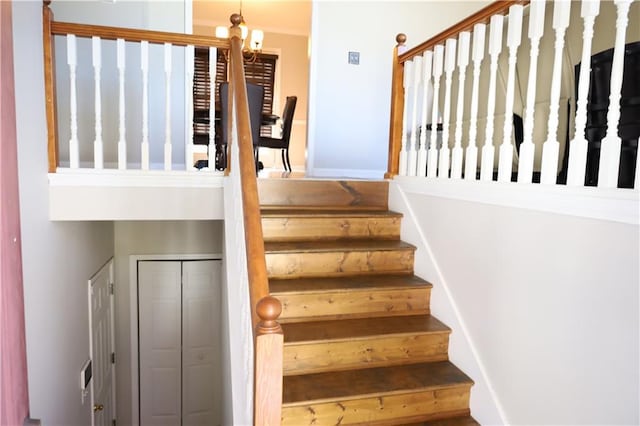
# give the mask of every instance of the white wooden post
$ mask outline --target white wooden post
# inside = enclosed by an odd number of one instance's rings
[[[621,147],[621,140],[618,134],[618,127],[620,116],[620,106],[622,82],[624,67],[625,36],[628,22],[628,14],[630,5],[633,0],[614,0],[617,9],[616,30],[616,35],[611,73],[609,107],[607,114],[607,132],[601,143],[600,157],[598,179],[598,186],[601,187],[613,188],[617,187]]]
[[[557,131],[559,119],[559,103],[561,79],[561,71],[565,32],[569,24],[571,0],[555,0],[554,5],[553,27],[556,34],[554,62],[552,76],[547,138],[543,146],[543,151],[541,171],[541,183],[546,184],[555,184],[557,179],[558,160],[559,152],[559,143],[557,137]]]
[[[102,131],[101,96],[101,41],[99,37],[93,36],[92,39],[92,63],[94,70],[94,82],[95,104],[95,128],[94,151],[94,169],[103,169],[103,146]]]
[[[117,39],[117,65],[119,77],[119,128],[118,151],[118,169],[123,170],[127,169],[127,151],[126,142],[125,109],[125,43],[124,39]]]
[[[484,57],[486,24],[475,24],[473,32],[473,49],[472,53],[473,69],[473,79],[470,118],[469,136],[469,140],[466,152],[465,161],[465,180],[476,180],[478,154],[477,143],[477,122],[479,95],[479,84],[481,63]]]
[[[187,139],[185,142],[185,170],[191,170],[194,165],[194,145],[193,138],[194,134],[193,125],[194,112],[193,97],[194,69],[195,47],[192,45],[188,45],[185,50],[186,72],[187,84],[186,82],[187,98],[187,116],[186,120],[187,132]]]
[[[456,118],[455,143],[452,152],[451,178],[458,179],[462,178],[462,162],[463,158],[462,139],[462,131],[464,104],[465,74],[469,59],[470,37],[470,32],[461,32],[459,35],[458,58],[457,62],[458,68],[458,92]]]
[[[209,141],[207,157],[209,162],[209,171],[215,171],[215,152],[216,148],[215,143],[215,99],[217,54],[217,48],[213,47],[209,47],[209,74],[210,88],[209,111]],[[231,92],[229,92],[229,96],[231,96]]]
[[[410,141],[412,142],[408,152],[408,168],[407,175],[412,176],[416,176],[417,165],[418,143],[417,133],[418,125],[417,121],[418,111],[419,88],[422,78],[422,56],[418,56],[413,59],[414,66],[412,84],[413,94],[412,117],[410,133],[411,135]]]
[[[443,70],[443,66],[444,46],[440,45],[436,45],[434,48],[434,53],[433,70],[432,74],[433,78],[433,103],[431,124],[432,128],[430,136],[430,144],[428,152],[428,156],[427,177],[434,178],[437,176],[438,155],[437,140],[438,107],[439,98],[440,80]]]
[[[534,116],[536,96],[537,68],[540,40],[544,32],[545,10],[546,0],[532,0],[530,4],[529,15],[529,27],[528,34],[531,46],[530,51],[530,63],[527,90],[523,141],[520,147],[518,167],[518,183],[531,183],[532,181],[535,146],[533,141]]]
[[[445,72],[445,86],[444,117],[442,139],[442,145],[439,158],[439,169],[438,178],[449,178],[449,162],[450,158],[449,137],[449,131],[451,107],[451,89],[453,77],[453,71],[455,70],[457,39],[447,39],[445,50],[445,62],[444,66]]]
[[[498,57],[502,49],[502,34],[504,17],[501,15],[495,15],[491,17],[490,24],[489,52],[490,58],[490,74],[488,98],[487,117],[484,146],[482,150],[481,173],[480,179],[486,181],[492,180],[493,175],[494,153],[493,135],[494,131],[494,121],[496,94],[496,81],[498,65]]]
[[[417,175],[422,177],[426,176],[427,158],[427,134],[428,104],[428,96],[431,88],[430,79],[433,63],[433,51],[426,51],[423,55],[423,67],[422,71],[423,95],[421,115],[420,147],[418,153]]]
[[[79,163],[78,129],[77,118],[77,105],[76,82],[77,55],[76,44],[76,36],[72,34],[67,34],[67,63],[69,67],[70,91],[70,137],[69,146],[70,168],[79,168]]]
[[[507,43],[509,53],[508,66],[507,88],[505,106],[505,113],[503,131],[503,141],[500,149],[498,171],[498,181],[503,182],[508,182],[511,180],[513,157],[513,146],[511,138],[513,127],[513,107],[515,87],[515,77],[517,54],[517,50],[520,45],[521,41],[523,10],[523,5],[514,5],[509,8]]]
[[[588,143],[585,137],[585,131],[587,119],[587,110],[591,62],[592,38],[593,40],[595,18],[599,13],[600,0],[582,0],[581,16],[584,22],[582,56],[578,87],[578,95],[576,103],[577,107],[576,112],[574,137],[566,149],[570,149],[567,176],[567,185],[572,186],[583,186],[585,179],[586,163],[588,147]]]
[[[172,118],[171,111],[171,85],[172,63],[172,45],[169,43],[164,43],[164,61],[165,83],[165,133],[164,156],[164,169],[168,171],[172,169],[172,155],[171,132],[171,122]]]
[[[148,41],[141,41],[141,59],[142,81],[142,132],[141,155],[141,170],[149,170],[149,143],[148,108],[148,74],[149,70],[148,57]]]
[[[413,61],[409,60],[404,63],[403,83],[404,93],[404,103],[402,127],[401,150],[399,156],[399,175],[403,176],[408,174],[407,167],[408,169],[408,156],[409,146],[408,148],[409,141],[407,136],[408,128],[408,112],[407,114],[409,103],[410,89],[413,79]]]

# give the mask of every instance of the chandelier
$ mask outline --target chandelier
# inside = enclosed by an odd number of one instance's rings
[[[241,19],[240,25],[244,59],[250,62],[254,62],[256,60],[257,54],[261,52],[264,38],[264,32],[259,29],[255,29],[251,30],[251,38],[247,43],[247,39],[249,35],[249,29],[245,22],[242,12],[242,0],[240,2],[239,14]],[[216,26],[215,31],[215,37],[220,38],[229,38],[229,28],[225,26]]]

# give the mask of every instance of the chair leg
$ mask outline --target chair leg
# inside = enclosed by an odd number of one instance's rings
[[[283,166],[285,170],[285,172],[288,171],[287,166],[287,162],[286,164],[284,149],[281,149],[281,155]]]
[[[283,151],[283,156],[287,157],[286,158],[286,162],[288,169],[289,172],[292,172],[292,170],[289,157],[289,152],[288,148],[284,150]]]

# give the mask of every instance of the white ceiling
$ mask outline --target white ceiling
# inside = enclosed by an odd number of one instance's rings
[[[310,32],[311,10],[311,0],[284,0],[280,1],[266,0],[242,0],[242,13],[249,28],[259,28],[267,32],[302,35],[309,36]],[[240,7],[240,0],[233,1],[225,0],[193,0],[193,24],[199,26],[230,25],[229,20],[230,15],[239,11]]]

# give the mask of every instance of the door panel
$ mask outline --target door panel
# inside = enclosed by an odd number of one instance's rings
[[[110,426],[112,421],[115,417],[115,407],[113,397],[114,388],[113,383],[113,366],[110,355],[114,352],[113,343],[113,319],[112,315],[113,303],[110,287],[113,275],[112,262],[108,262],[89,282],[89,290],[91,343],[90,356],[92,363],[91,397],[92,417],[92,425],[99,426]]]
[[[182,394],[183,408],[183,425],[219,425],[221,420],[220,410],[221,390],[220,357],[220,289],[221,261],[192,261],[183,263],[183,390]]]
[[[181,425],[181,267],[180,262],[170,261],[145,261],[138,264],[139,278],[138,288],[139,296],[139,329],[140,425]]]

